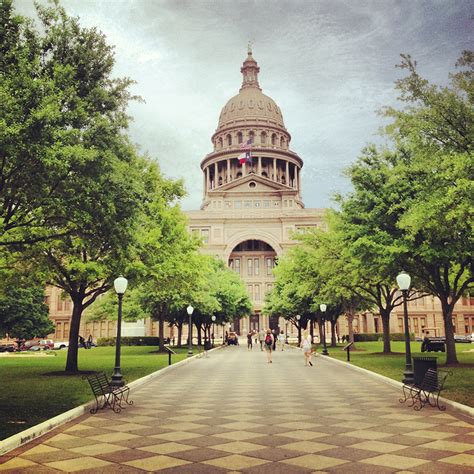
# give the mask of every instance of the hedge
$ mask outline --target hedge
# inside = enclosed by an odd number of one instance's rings
[[[159,346],[159,337],[141,336],[127,336],[125,337],[121,337],[121,345],[126,346]],[[109,338],[97,338],[97,346],[115,346],[116,340],[114,336]]]
[[[354,341],[357,342],[383,341],[383,333],[358,333],[354,335]],[[405,337],[404,333],[390,333],[390,341],[404,341]],[[410,335],[410,340],[414,341],[416,336],[412,333]]]

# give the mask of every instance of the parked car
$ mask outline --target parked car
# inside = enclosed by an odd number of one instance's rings
[[[16,345],[12,343],[9,343],[5,344],[1,344],[0,347],[0,352],[14,352],[16,349]]]
[[[472,341],[472,335],[456,335],[455,333],[454,338],[455,342],[464,343],[471,343]]]
[[[45,350],[49,350],[54,348],[54,341],[50,339],[34,339],[25,342],[22,347],[22,350],[30,350],[34,351]]]
[[[229,332],[228,339],[228,345],[238,345],[238,338],[236,333],[234,332]]]
[[[69,344],[69,341],[61,341],[59,342],[54,342],[54,344],[53,348],[56,349],[63,349],[68,348]]]

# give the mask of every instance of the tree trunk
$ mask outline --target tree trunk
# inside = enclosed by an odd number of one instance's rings
[[[71,318],[69,338],[69,344],[65,370],[68,372],[78,372],[78,345],[79,331],[80,325],[83,309],[82,302],[82,298],[74,298],[73,301],[73,309]]]
[[[336,338],[336,330],[335,332],[336,326],[336,321],[335,321],[331,319],[330,324],[331,322],[331,347],[336,347],[337,343]]]
[[[182,346],[182,335],[183,325],[184,324],[181,323],[177,324],[178,331],[177,340],[177,347],[181,348]]]
[[[391,312],[386,310],[379,309],[382,321],[383,333],[383,353],[391,353],[390,329],[390,316]]]
[[[352,307],[347,315],[348,329],[349,334],[348,335],[350,344],[351,343],[353,343],[351,347],[350,346],[350,350],[354,350],[355,348],[354,336],[353,325],[353,321],[354,317],[352,311]]]
[[[164,323],[163,312],[160,312],[158,321],[159,327],[159,352],[163,352],[165,351],[164,338]]]
[[[310,323],[310,334],[312,343],[314,343],[314,322],[311,318]]]
[[[317,320],[319,335],[319,340],[320,344],[323,344],[323,337],[324,339],[322,323],[321,319],[319,319]]]
[[[196,325],[197,329],[198,345],[199,346],[203,345],[202,344],[202,331],[201,333],[202,328],[201,325]]]
[[[441,300],[443,312],[444,325],[445,329],[446,341],[446,364],[459,364],[457,357],[455,344],[453,327],[452,320],[452,306],[446,301]]]

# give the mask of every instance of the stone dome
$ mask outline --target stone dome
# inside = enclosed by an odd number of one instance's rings
[[[255,121],[262,125],[271,125],[285,129],[284,123],[281,111],[273,99],[262,93],[261,90],[256,88],[244,88],[235,96],[228,101],[221,111],[217,129],[219,130],[230,125],[236,125],[244,121],[248,123]]]
[[[222,109],[220,115],[216,132],[228,127],[253,124],[257,125],[277,127],[286,130],[281,111],[273,99],[262,93],[261,89],[258,82],[258,73],[260,69],[257,63],[252,56],[252,51],[249,49],[247,57],[243,64],[241,71],[243,75],[243,81],[242,86],[238,94],[230,99]]]

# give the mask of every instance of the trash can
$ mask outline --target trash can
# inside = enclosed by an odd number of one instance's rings
[[[437,372],[437,358],[435,357],[421,356],[413,357],[414,381],[415,385],[420,386],[426,373],[429,369],[433,369]]]

